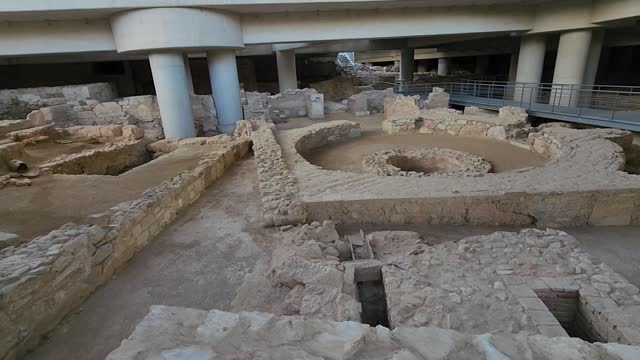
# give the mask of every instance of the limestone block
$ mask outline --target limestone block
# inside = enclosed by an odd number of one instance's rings
[[[307,113],[309,118],[314,119],[324,119],[325,116],[324,111],[324,95],[319,93],[317,94],[309,94],[306,99]]]
[[[26,119],[30,122],[31,126],[41,126],[46,125],[47,121],[42,111],[38,110],[34,110],[27,115]]]
[[[506,106],[499,109],[499,113],[498,117],[517,124],[524,123],[528,120],[528,115],[525,109],[518,107]]]
[[[488,115],[495,116],[496,112],[491,110],[483,109],[479,108],[475,106],[468,106],[464,108],[464,115]]]
[[[131,141],[132,140],[137,140],[143,138],[145,134],[144,129],[134,125],[125,125],[123,126],[122,127],[122,136],[126,139]]]
[[[251,137],[252,131],[252,125],[250,121],[246,120],[240,120],[236,122],[236,126],[234,132],[234,136],[237,137]]]
[[[505,128],[502,126],[496,126],[488,129],[487,134],[487,136],[496,138],[497,139],[501,140],[505,140],[507,136]]]
[[[106,102],[105,103],[101,103],[95,106],[93,112],[99,117],[111,116],[112,117],[120,117],[124,116],[124,111],[123,113],[122,108],[117,102]]]
[[[348,111],[355,116],[368,116],[370,113],[368,109],[367,102],[367,96],[364,94],[357,94],[349,97],[347,104]]]
[[[324,109],[325,113],[344,112],[348,110],[348,107],[346,103],[342,103],[334,102],[326,99]]]
[[[6,136],[10,138],[14,141],[21,141],[32,138],[43,136],[54,136],[58,133],[53,126],[53,124],[21,130],[16,131],[8,133]]]
[[[449,94],[444,91],[444,89],[438,87],[434,87],[428,97],[425,104],[427,109],[448,108],[449,106]]]
[[[384,102],[384,107],[385,119],[391,120],[398,119],[416,119],[420,117],[419,96],[404,96],[400,95],[392,98],[386,98]]]
[[[293,90],[286,90],[285,92],[268,97],[268,103],[272,111],[277,112],[280,118],[285,118],[305,116],[308,114],[307,109],[307,97],[311,94],[317,94],[317,91],[313,89],[297,89]]]
[[[60,125],[68,123],[71,113],[73,113],[73,107],[67,104],[58,105],[42,108],[40,110],[44,118],[44,124],[54,123]]]

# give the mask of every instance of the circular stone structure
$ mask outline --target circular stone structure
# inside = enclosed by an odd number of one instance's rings
[[[424,149],[408,149],[397,148],[381,151],[365,156],[362,163],[365,171],[380,176],[410,176],[414,177],[433,176],[480,176],[491,172],[493,164],[479,156],[466,152],[440,148]]]

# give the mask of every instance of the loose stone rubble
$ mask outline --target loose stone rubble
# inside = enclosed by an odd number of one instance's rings
[[[316,318],[360,321],[361,306],[349,289],[353,287],[353,277],[339,261],[348,259],[351,255],[350,246],[340,239],[334,224],[330,221],[326,221],[321,224],[317,222],[297,228],[293,237],[293,242],[289,244],[280,256],[276,256],[272,263],[271,277],[273,285],[290,289],[284,301],[285,305],[284,312],[291,315],[298,314]]]
[[[373,153],[363,158],[363,168],[370,173],[380,176],[412,176],[416,177],[431,176],[467,176],[476,177],[490,172],[492,168],[491,163],[479,156],[464,152],[447,149],[434,148],[432,149],[410,149],[394,148]],[[411,171],[402,170],[405,168],[412,168],[417,170]]]
[[[149,313],[138,325],[129,338],[123,341],[120,347],[108,355],[107,360],[178,358],[183,359],[351,359],[396,359],[400,360],[435,359],[573,359],[628,360],[640,357],[640,347],[615,344],[593,344],[574,338],[550,338],[542,336],[522,336],[499,333],[488,333],[480,335],[470,335],[448,330],[427,327],[417,328],[402,327],[392,330],[379,326],[374,328],[367,325],[354,322],[338,322],[294,316],[276,316],[271,314],[255,312],[230,313],[217,310],[208,311],[168,306],[152,306]]]
[[[537,294],[547,291],[577,292],[578,296],[573,305],[577,313],[571,319],[578,317],[584,321],[581,325],[595,341],[640,345],[640,301],[639,290],[605,264],[594,265],[588,254],[579,248],[576,240],[564,232],[552,230],[525,229],[518,233],[497,232],[490,235],[466,238],[459,241],[430,246],[415,244],[410,248],[396,249],[392,255],[386,255],[382,269],[382,275],[389,308],[389,319],[392,327],[409,326],[435,326],[475,334],[494,331],[539,333],[548,336],[567,336],[559,322],[551,314]]]
[[[196,167],[143,192],[139,198],[121,203],[102,213],[90,215],[85,224],[78,225],[69,223],[50,233],[27,242],[0,250],[0,353],[0,359],[18,358],[39,341],[40,337],[57,325],[64,316],[81,304],[84,299],[100,285],[105,283],[115,271],[151,240],[176,217],[176,213],[196,200],[203,191],[224,173],[225,169],[248,153],[250,142],[246,138],[222,144],[201,159]],[[197,141],[189,146],[198,145]]]

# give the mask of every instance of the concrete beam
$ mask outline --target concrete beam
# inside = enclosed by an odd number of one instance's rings
[[[405,37],[515,31],[530,31],[533,26],[533,14],[506,7],[495,8],[481,7],[471,8],[429,8],[374,10],[364,10],[356,12],[342,11],[287,14],[262,14],[258,16],[249,15],[242,17],[242,30],[245,44],[321,41],[352,39],[400,38]]]

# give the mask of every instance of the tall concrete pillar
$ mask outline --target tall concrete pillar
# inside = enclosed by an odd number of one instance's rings
[[[587,59],[583,81],[583,84],[590,85],[595,84],[596,80],[597,71],[600,63],[600,59],[602,51],[604,38],[604,30],[597,29],[593,31]]]
[[[592,34],[592,30],[579,30],[561,33],[558,49],[553,79],[554,86],[551,94],[550,103],[559,106],[576,106],[580,93],[574,85],[583,83],[591,42]]]
[[[484,55],[476,57],[475,72],[476,75],[486,75],[489,65],[489,61],[490,59],[488,55]]]
[[[190,63],[188,54],[186,52],[184,55],[184,61],[186,73],[187,82],[190,93],[191,94],[195,94],[194,90],[193,81]]]
[[[508,81],[511,82],[515,82],[516,80],[517,75],[518,59],[518,52],[513,52],[515,53],[511,53],[510,60],[509,75]]]
[[[183,138],[194,137],[196,133],[194,125],[189,89],[183,55],[177,52],[149,54],[149,59],[161,117],[165,138]]]
[[[243,114],[240,96],[240,87],[235,54],[233,50],[217,50],[207,52],[207,58],[214,102],[216,108],[219,130],[224,133],[233,133],[237,121],[243,119]]]
[[[288,50],[280,50],[276,51],[277,69],[278,73],[279,89],[281,93],[286,90],[293,89],[297,89],[297,77],[296,68],[295,51],[292,49]]]
[[[597,29],[593,31],[587,59],[583,81],[583,84],[588,85],[594,85],[596,82],[597,72],[600,62],[604,38],[604,30]],[[584,91],[579,97],[580,106],[587,107],[591,107],[593,103],[593,98],[592,93],[588,91]],[[584,90],[590,90],[594,88],[591,86],[585,86]]]
[[[516,78],[516,82],[521,83],[530,83],[528,84],[517,84],[514,93],[514,100],[524,103],[535,103],[538,95],[537,86],[541,82],[545,55],[546,47],[546,37],[542,34],[536,34],[522,37],[519,51]]]
[[[404,48],[401,50],[400,67],[400,74],[399,81],[406,81],[410,82],[413,81],[414,69],[414,57],[415,53],[413,48]]]
[[[438,76],[448,76],[449,74],[449,59],[447,58],[441,58],[439,59],[438,60]]]

